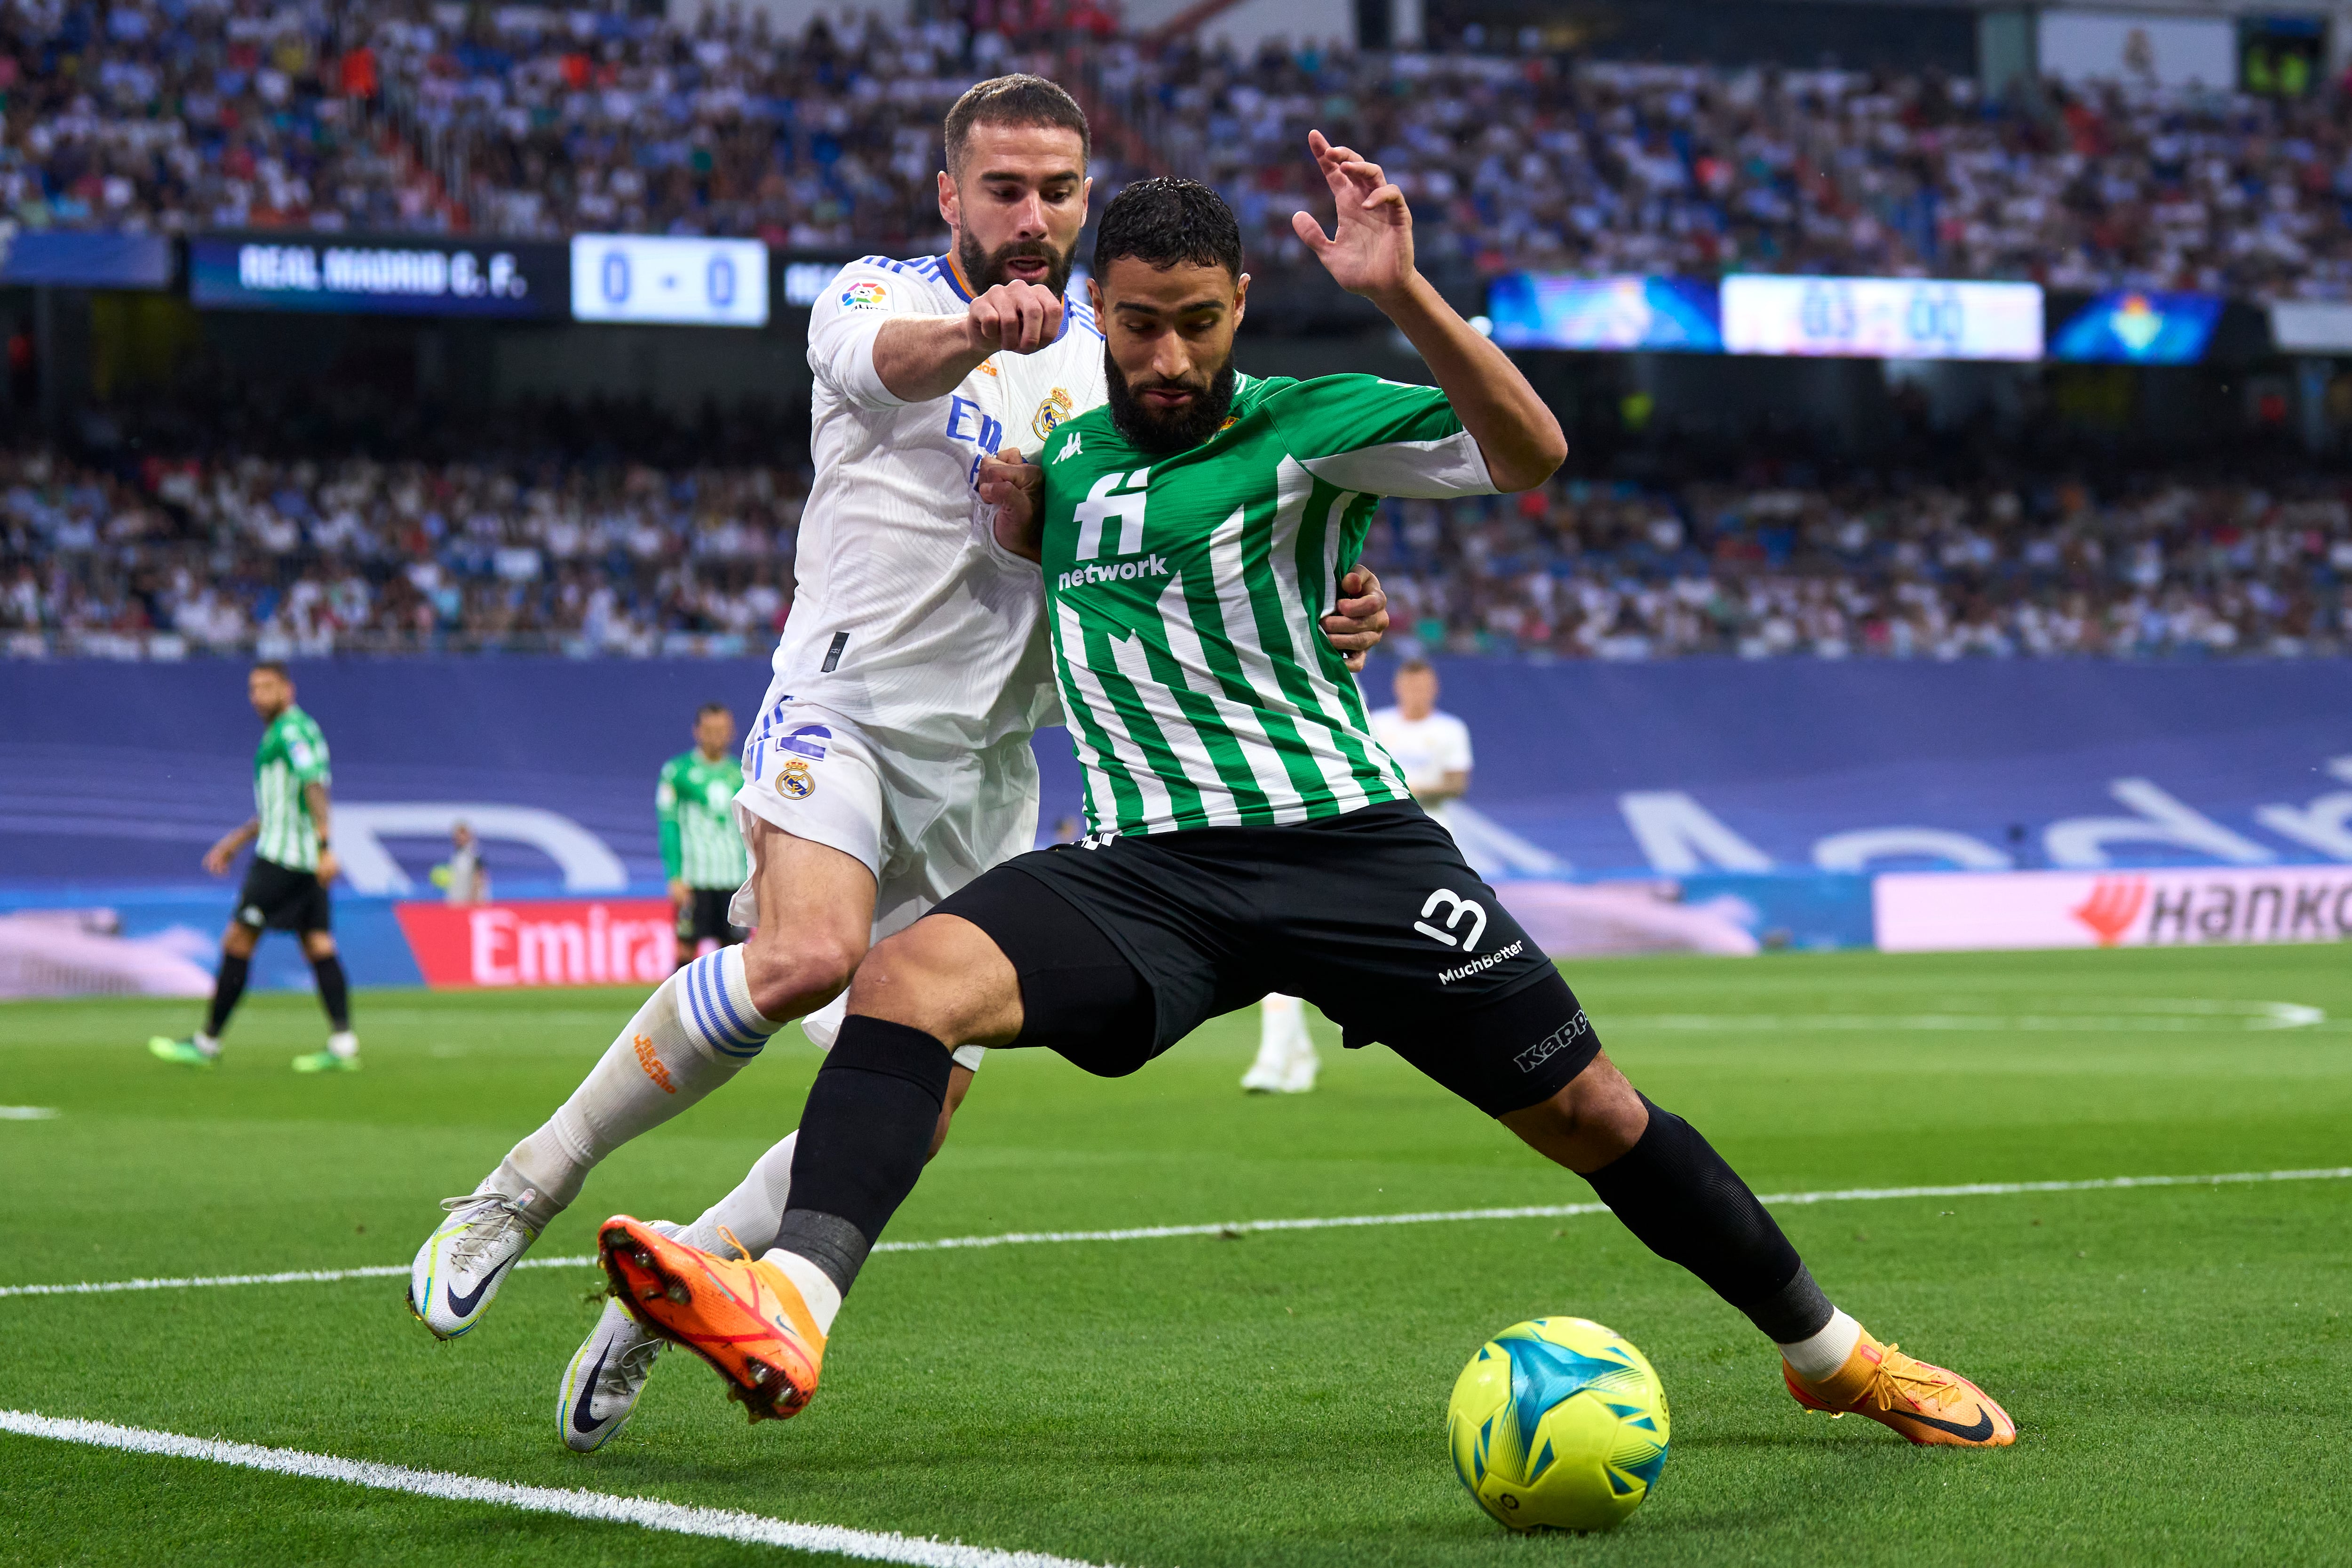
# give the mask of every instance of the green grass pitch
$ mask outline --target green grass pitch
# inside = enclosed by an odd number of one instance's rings
[[[597,1309],[593,1268],[519,1272],[474,1334],[438,1345],[405,1312],[400,1279],[0,1300],[0,1406],[529,1483],[603,1490],[1150,1568],[1276,1564],[2258,1563],[2352,1561],[2345,1390],[2352,1386],[2352,1181],[1788,1205],[1780,1217],[1830,1293],[1883,1337],[1968,1372],[2007,1403],[2022,1432],[2010,1451],[1914,1450],[1872,1423],[1801,1415],[1748,1325],[1602,1215],[877,1256],[837,1323],[822,1394],[801,1419],[751,1429],[690,1357],[665,1360],[630,1430],[589,1459],[557,1445],[555,1381]],[[1570,973],[1614,1056],[1654,1098],[1690,1117],[1762,1192],[2268,1170],[2352,1164],[2352,956],[2341,947],[1922,958],[1851,954],[1574,964]],[[439,1211],[568,1092],[635,1003],[618,993],[360,996],[363,1074],[299,1079],[286,1065],[322,1032],[308,997],[249,1001],[215,1073],[169,1068],[143,1054],[149,1033],[185,1031],[194,1005],[112,1001],[0,1007],[0,1103],[57,1108],[54,1121],[0,1120],[0,1285],[404,1263]],[[1248,1013],[1215,1024],[1133,1079],[1098,1082],[1041,1053],[997,1053],[893,1237],[1586,1202],[1591,1193],[1379,1049],[1327,1056],[1324,1089],[1306,1099],[1246,1099],[1235,1086],[1255,1037]],[[0,1435],[0,1562],[59,1563],[719,1563],[809,1561],[779,1552]],[[1512,1538],[1475,1511],[1445,1461],[1441,1418],[1454,1374],[1486,1334],[1544,1312],[1591,1316],[1629,1335],[1658,1365],[1674,1405],[1673,1451],[1654,1500],[1612,1536]],[[688,1217],[793,1123],[817,1055],[792,1032],[713,1100],[611,1160],[539,1250],[584,1254],[604,1215]]]

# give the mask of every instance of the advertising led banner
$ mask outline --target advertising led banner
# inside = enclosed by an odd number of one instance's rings
[[[172,240],[163,235],[66,231],[43,231],[0,235],[0,286],[54,286],[93,289],[162,289],[171,287],[174,269]]]
[[[2273,301],[2268,308],[2273,345],[2282,353],[2331,353],[2352,352],[2352,304],[2319,301]]]
[[[571,242],[571,300],[573,317],[582,321],[674,324],[756,328],[768,323],[770,308],[767,248],[760,240],[689,238],[642,236],[580,235]]]
[[[2043,347],[2043,291],[2032,283],[1735,274],[1722,279],[1720,296],[1722,335],[1726,350],[1734,354],[2031,362],[2041,358]]]
[[[2207,351],[2225,302],[2221,296],[2204,293],[2115,289],[2099,295],[2068,319],[2055,332],[2051,356],[2060,361],[2151,364],[2183,364],[2197,363]]]
[[[2265,868],[2158,868],[2128,870],[1885,874],[1874,879],[1874,943],[1885,952],[1926,952],[2352,941],[2352,866],[2304,865]]]
[[[419,901],[399,902],[394,911],[426,986],[433,989],[518,988],[594,984],[653,984],[668,976],[675,963],[675,910],[666,900],[562,900],[462,905]]]
[[[1650,350],[1720,353],[1724,348],[1716,286],[1708,281],[1653,277],[1625,276],[1595,279],[1562,274],[1520,272],[1500,276],[1490,285],[1488,309],[1496,342],[1505,347],[1599,351]]]
[[[561,319],[566,312],[571,261],[562,245],[546,242],[467,243],[419,236],[373,240],[317,235],[201,236],[189,241],[190,299],[200,308],[252,309],[334,313]]]

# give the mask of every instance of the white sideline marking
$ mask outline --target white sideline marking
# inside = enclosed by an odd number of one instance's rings
[[[56,1108],[32,1106],[0,1106],[0,1121],[41,1121],[58,1119],[60,1113]]]
[[[334,1481],[451,1501],[488,1504],[535,1513],[636,1526],[653,1531],[929,1568],[1092,1568],[1081,1562],[1043,1553],[1007,1551],[839,1526],[799,1523],[733,1510],[688,1506],[653,1499],[509,1483],[484,1478],[205,1438],[92,1421],[49,1417],[35,1413],[0,1409],[0,1430],[126,1452],[204,1460],[266,1472]]]
[[[1294,1218],[1077,1231],[1037,1232],[879,1243],[874,1252],[933,1252],[1025,1245],[1126,1241],[1424,1224],[1578,1216],[1607,1212],[1605,1204],[1585,1203],[1343,1216]],[[1766,1205],[1796,1206],[1832,1202],[2082,1192],[2126,1189],[2352,1179],[2352,1166],[2206,1174],[2132,1176],[2090,1180],[1944,1184],[1759,1194]],[[410,1272],[408,1265],[225,1276],[141,1279],[128,1280],[0,1287],[0,1297],[89,1294],[397,1277]],[[593,1255],[528,1258],[513,1266],[518,1269],[594,1266]]]
[[[2326,1025],[2328,1017],[2322,1008],[2295,1003],[2150,999],[2143,1001],[2100,1004],[2106,1011],[2013,1015],[1956,1013],[1880,1015],[1845,1014],[1772,1015],[1617,1014],[1609,1020],[1613,1026],[1692,1031],[1773,1031],[1788,1029],[1886,1032],[1946,1031],[2007,1032],[2116,1032],[2119,1031],[2228,1032],[2311,1028]]]

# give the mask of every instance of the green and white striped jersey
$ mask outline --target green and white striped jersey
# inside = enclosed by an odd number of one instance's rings
[[[748,853],[732,815],[732,801],[744,782],[739,760],[727,755],[713,763],[702,757],[698,750],[690,750],[667,762],[660,773],[656,796],[660,843],[667,876],[698,889],[739,889],[749,877]]]
[[[256,857],[295,870],[314,871],[318,864],[317,826],[305,794],[305,784],[331,781],[329,750],[320,726],[298,707],[289,706],[266,729],[255,758],[255,791],[258,833],[255,847]]]
[[[1228,421],[1212,439],[1180,455],[1150,454],[1125,440],[1105,406],[1063,423],[1040,452],[1045,479],[1042,556],[1057,679],[1087,783],[1089,826],[1097,835],[1145,834],[1209,826],[1291,824],[1410,796],[1400,771],[1371,734],[1356,682],[1319,630],[1343,574],[1357,559],[1380,497],[1436,498],[1495,492],[1482,455],[1439,390],[1340,374],[1307,381],[1238,377]]]

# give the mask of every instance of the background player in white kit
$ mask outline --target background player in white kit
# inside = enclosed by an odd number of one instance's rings
[[[1435,708],[1440,680],[1428,661],[1414,658],[1400,667],[1393,682],[1394,703],[1369,714],[1370,731],[1399,764],[1416,800],[1436,821],[1446,823],[1446,805],[1466,793],[1473,760],[1468,730],[1462,721]],[[1306,1020],[1306,1005],[1297,997],[1270,993],[1260,1004],[1261,1040],[1258,1054],[1241,1081],[1244,1089],[1256,1093],[1302,1093],[1312,1089],[1320,1065]]]
[[[955,242],[948,256],[901,261],[870,258],[845,268],[811,314],[814,483],[801,530],[796,601],[743,754],[745,781],[735,805],[753,868],[730,913],[755,936],[682,967],[640,1008],[570,1100],[461,1198],[415,1257],[410,1307],[437,1337],[451,1338],[476,1325],[512,1266],[613,1150],[690,1107],[733,1076],[786,1021],[815,1013],[841,994],[870,942],[904,926],[983,870],[1034,844],[1038,796],[1030,731],[1057,717],[1035,565],[999,547],[976,485],[981,457],[1005,448],[1034,455],[1058,423],[1105,400],[1102,341],[1086,307],[1059,299],[1087,211],[1087,121],[1068,95],[1038,77],[1010,76],[978,84],[949,113],[939,204]],[[560,1393],[564,1441],[583,1452],[609,1438],[631,1410],[659,1343],[611,1307],[568,1366]],[[774,1246],[793,1154],[790,1137],[763,1155],[743,1184],[679,1235],[714,1249],[731,1237],[756,1253]],[[1341,615],[1325,621],[1336,647],[1359,654],[1386,624],[1376,584],[1350,576]],[[944,1132],[982,1053],[959,1054],[937,1135]],[[833,1036],[823,1015],[803,1026],[823,1045]]]

